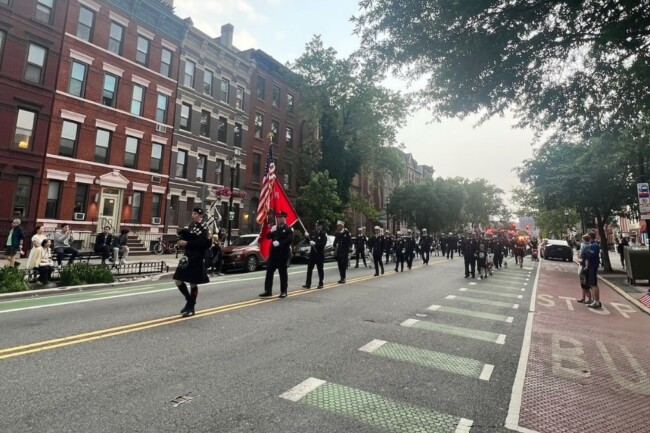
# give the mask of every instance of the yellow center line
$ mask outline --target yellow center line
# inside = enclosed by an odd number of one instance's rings
[[[194,316],[187,317],[171,316],[115,327],[64,337],[52,339],[34,343],[2,349],[0,351],[0,360],[73,345],[97,340],[172,324],[188,320],[198,319],[216,314],[272,302],[279,301],[278,297],[272,298],[254,299],[206,309],[198,311]],[[306,289],[295,290],[289,293],[287,297],[295,297],[310,293],[316,293],[322,290],[335,288],[379,278],[373,275],[358,277],[348,280],[346,284],[333,283],[325,285],[323,289],[316,290]],[[412,267],[418,269],[424,267],[422,265]],[[390,276],[390,274],[381,276]]]

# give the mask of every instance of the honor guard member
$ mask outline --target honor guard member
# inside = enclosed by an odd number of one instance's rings
[[[386,240],[385,236],[381,232],[381,227],[375,225],[374,230],[375,233],[372,237],[369,242],[372,253],[375,268],[375,272],[374,276],[379,276],[380,268],[382,276],[384,273],[384,268],[382,259],[386,245]]]
[[[446,248],[445,246],[447,259],[451,259],[453,260],[454,255],[454,251],[457,247],[457,240],[455,236],[450,232],[447,238],[446,239]]]
[[[397,232],[397,236],[393,244],[393,248],[395,253],[395,272],[399,272],[399,268],[401,264],[401,270],[403,273],[406,250],[406,243],[402,236],[401,232]]]
[[[306,279],[306,283],[301,287],[310,289],[313,270],[316,265],[319,281],[317,288],[322,289],[324,285],[324,273],[325,247],[327,243],[327,235],[323,230],[323,224],[322,220],[316,220],[315,229],[308,233],[307,237],[311,246],[309,255]]]
[[[358,233],[354,241],[355,251],[355,255],[356,263],[355,268],[359,268],[359,257],[361,256],[365,268],[367,265],[365,255],[365,250],[368,243],[367,239],[363,232],[364,227],[358,228]]]
[[[340,279],[337,283],[342,284],[346,282],[346,273],[348,265],[350,249],[352,244],[351,236],[348,229],[344,227],[344,222],[339,220],[337,223],[337,229],[333,246],[335,253],[335,257],[338,263],[338,267],[340,275]]]
[[[209,282],[204,261],[205,257],[205,252],[209,249],[211,242],[208,233],[208,229],[203,220],[203,210],[200,208],[194,208],[188,228],[179,231],[180,238],[177,242],[177,246],[184,249],[184,255],[180,260],[173,277],[176,285],[186,300],[186,305],[181,311],[183,318],[195,315],[195,307],[198,295],[198,284],[203,284]],[[186,284],[186,283],[190,284],[191,293]]]
[[[405,240],[405,258],[409,271],[412,267],[412,264],[416,253],[417,245],[417,241],[414,233],[409,229],[407,231],[407,236]]]
[[[462,247],[462,252],[464,259],[465,274],[465,278],[469,278],[471,272],[471,277],[475,278],[476,263],[478,250],[478,246],[475,237],[474,233],[470,233],[464,241]]]
[[[279,298],[284,298],[287,296],[288,282],[288,276],[287,269],[293,237],[293,229],[286,224],[287,213],[283,211],[279,211],[276,215],[276,225],[272,226],[269,233],[267,234],[267,238],[272,240],[269,256],[269,260],[266,273],[264,288],[264,292],[259,295],[261,297],[268,297],[272,296],[272,287],[275,270],[277,270],[280,278],[280,293]]]
[[[394,239],[392,235],[391,234],[387,234],[386,236],[385,234],[385,248],[386,262],[384,263],[388,264],[389,263],[390,255],[392,250]]]
[[[428,234],[426,228],[422,228],[422,236],[420,237],[419,244],[423,262],[424,265],[428,265],[431,247],[432,245],[432,238]]]

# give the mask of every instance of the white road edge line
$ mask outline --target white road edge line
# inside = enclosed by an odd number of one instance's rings
[[[479,378],[481,380],[489,381],[489,380],[494,369],[494,365],[489,364],[485,364]]]
[[[455,430],[455,433],[469,433],[472,425],[473,425],[473,421],[465,418],[461,418]]]
[[[373,352],[388,342],[381,340],[375,339],[358,349],[360,351],[371,353]]]
[[[399,325],[402,326],[407,327],[411,327],[413,326],[421,320],[413,319],[408,319],[406,320]]]
[[[501,344],[501,345],[505,344],[506,335],[504,334],[499,334],[495,342],[497,344]]]
[[[320,386],[326,383],[326,381],[311,377],[301,383],[292,388],[279,396],[280,397],[294,402],[298,402],[300,400],[310,392],[314,390]]]

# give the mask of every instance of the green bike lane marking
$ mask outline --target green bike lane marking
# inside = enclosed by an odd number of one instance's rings
[[[450,300],[457,300],[463,302],[500,307],[517,309],[519,306],[519,304],[499,301],[475,298],[453,295],[449,295],[444,298]]]
[[[486,364],[476,360],[445,353],[432,351],[415,347],[388,342],[381,340],[373,340],[359,349],[359,351],[370,353],[377,356],[418,365],[446,372],[465,376],[487,381],[490,379],[494,366],[490,364]]]
[[[499,297],[510,298],[523,299],[523,295],[519,294],[506,293],[502,292],[497,292],[490,290],[469,289],[467,288],[460,288],[459,291],[467,293],[473,293],[494,296]]]
[[[488,320],[504,322],[508,323],[512,323],[515,317],[489,313],[478,311],[464,309],[460,309],[451,307],[437,305],[433,305],[429,307],[426,310],[440,312],[449,314],[465,316],[477,318]]]
[[[400,326],[415,328],[457,336],[483,341],[499,344],[504,344],[506,336],[505,334],[499,334],[487,331],[466,328],[428,321],[424,321],[416,319],[408,319],[401,323]]]
[[[81,289],[73,293],[51,294],[40,294],[36,291],[33,292],[34,297],[11,299],[0,301],[0,314],[25,310],[104,300],[132,296],[145,295],[168,291],[178,290],[172,281],[148,284],[136,286],[110,287],[103,289],[87,290]],[[220,279],[200,286],[207,287],[245,281],[263,280],[266,272],[260,272],[252,276],[248,274],[219,277]],[[305,274],[305,269],[296,269],[288,274]],[[324,269],[336,269],[337,265],[328,265]]]
[[[468,433],[473,423],[471,420],[397,401],[383,397],[379,395],[353,388],[328,382],[315,378],[310,378],[280,396],[280,397],[297,403],[319,408],[339,415],[358,420],[372,426],[394,433],[424,433],[429,432],[452,433]]]

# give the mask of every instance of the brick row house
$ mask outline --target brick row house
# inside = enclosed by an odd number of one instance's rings
[[[261,50],[251,49],[241,53],[242,58],[252,61],[253,67],[251,82],[251,102],[249,110],[249,129],[246,160],[247,169],[244,176],[244,188],[247,195],[245,209],[242,216],[242,227],[247,232],[259,232],[259,226],[256,222],[256,215],[269,145],[269,133],[273,147],[277,179],[282,183],[288,196],[294,204],[297,197],[296,171],[298,162],[298,154],[302,145],[304,124],[298,116],[299,92],[296,86],[287,78],[292,72],[268,54]]]
[[[36,222],[43,163],[49,130],[65,21],[68,4],[67,0],[0,0],[0,190],[8,193],[0,202],[0,241],[4,243],[12,218],[22,218],[24,227],[30,230]]]
[[[212,38],[192,26],[189,18],[189,26],[181,50],[181,60],[175,122],[176,129],[172,151],[172,166],[170,175],[169,206],[167,222],[168,229],[173,231],[188,224],[192,209],[197,206],[218,211],[222,217],[221,227],[227,227],[228,216],[232,214],[231,233],[236,236],[240,230],[241,210],[244,205],[240,184],[240,174],[249,167],[247,159],[247,144],[249,125],[250,83],[252,72],[251,62],[239,56],[239,51],[232,44],[234,28],[231,24],[222,25],[220,37]],[[234,192],[230,210],[231,187]]]
[[[180,49],[186,29],[185,22],[173,14],[172,9],[155,0],[70,0],[61,55],[46,157],[40,191],[38,222],[53,226],[67,221],[78,231],[96,232],[106,225],[112,226],[115,232],[124,227],[136,232],[162,232],[167,199]]]

